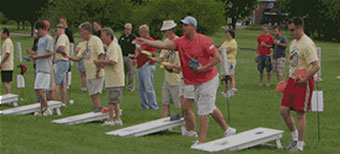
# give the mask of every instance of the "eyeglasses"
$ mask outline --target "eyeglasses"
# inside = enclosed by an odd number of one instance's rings
[[[291,32],[293,32],[297,29],[293,28],[288,30]]]

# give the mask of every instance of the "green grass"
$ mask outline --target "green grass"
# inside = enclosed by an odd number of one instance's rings
[[[62,109],[63,116],[54,116],[45,117],[26,115],[0,115],[1,131],[0,145],[1,153],[69,153],[139,153],[143,154],[158,153],[205,153],[199,151],[191,150],[190,147],[197,138],[183,137],[177,133],[164,132],[138,138],[130,137],[124,138],[105,135],[105,132],[160,118],[161,111],[146,111],[141,109],[137,91],[133,92],[124,91],[121,107],[124,111],[122,118],[125,126],[119,127],[102,127],[99,122],[71,126],[52,124],[52,120],[91,111],[93,103],[87,93],[80,91],[80,77],[75,64],[72,68],[73,77],[71,91],[71,99],[75,100],[75,104]],[[267,87],[258,87],[259,74],[256,70],[256,65],[254,61],[254,52],[239,50],[237,57],[236,80],[239,91],[230,101],[230,112],[231,120],[226,122],[240,132],[259,127],[264,127],[282,130],[286,131],[281,141],[285,147],[290,141],[290,134],[279,114],[278,110],[281,102],[282,94],[274,92],[275,86]],[[306,144],[305,153],[339,153],[340,136],[339,109],[338,104],[340,100],[340,82],[334,78],[340,74],[340,51],[339,44],[324,42],[316,42],[322,49],[322,71],[324,81],[319,83],[318,88],[324,91],[325,112],[320,113],[321,127],[321,142],[317,138],[317,113],[307,112],[307,130],[305,140]],[[25,75],[26,87],[23,91],[16,89],[16,81],[12,82],[13,92],[21,95],[26,100],[18,105],[23,105],[36,102],[35,93],[33,89],[33,63],[25,62],[29,69]],[[239,46],[243,48],[256,48],[256,38],[262,32],[243,29],[237,31],[236,36]],[[157,66],[154,80],[158,104],[161,105],[161,89],[164,77],[163,70]],[[288,153],[284,150],[267,147],[257,147],[237,152],[238,153],[260,154],[265,153]],[[207,142],[221,137],[223,132],[214,120],[210,120],[207,138]],[[222,86],[220,86],[217,97],[216,104],[223,113],[226,120],[228,115],[226,101],[220,94]],[[13,43],[21,42],[23,50],[32,46],[33,39],[29,37],[20,37],[12,36]],[[226,39],[222,31],[212,37],[218,46]],[[100,97],[102,104],[106,106],[106,89]],[[172,107],[172,113],[180,113],[181,111]],[[11,108],[10,106],[0,106],[1,110]],[[14,77],[20,72],[16,68]],[[276,82],[276,77],[272,77],[272,83]],[[4,92],[2,84],[0,93]],[[16,65],[19,61],[15,57]]]

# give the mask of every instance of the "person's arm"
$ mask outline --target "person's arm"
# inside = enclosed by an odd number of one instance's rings
[[[26,53],[32,55],[36,55],[38,53],[36,51],[32,50],[33,49],[26,48]]]
[[[167,42],[157,40],[155,41],[149,40],[144,38],[138,37],[136,37],[135,41],[136,43],[141,45],[144,44],[148,45],[152,47],[160,49],[175,50],[177,49],[176,45],[171,41],[165,41]]]
[[[112,66],[117,64],[115,61],[111,60],[94,60],[94,63],[98,66]]]
[[[205,71],[218,64],[221,60],[221,58],[217,50],[215,50],[214,54],[212,56],[212,61],[206,65],[204,66],[203,67],[200,63],[199,65],[195,70],[194,68],[194,72],[199,73],[205,72]]]
[[[73,61],[79,62],[82,58],[78,57],[79,56],[74,56],[66,55],[65,58],[67,58]]]
[[[102,69],[104,68],[101,66],[99,67],[97,67],[96,78],[99,79],[100,77],[101,68]],[[105,54],[101,54],[98,56],[98,60],[101,60],[99,61],[104,60],[105,56]]]
[[[272,44],[266,44],[265,42],[261,42],[261,45],[267,48],[271,48],[272,46]]]
[[[53,55],[53,53],[54,52],[50,51],[48,53],[41,55],[33,55],[32,58],[34,60],[42,59],[43,58],[47,58]]]
[[[9,53],[6,53],[2,60],[1,59],[0,68],[1,70],[1,67],[8,59],[10,55]]]
[[[308,73],[306,77],[304,78],[301,76],[299,76],[299,80],[298,81],[299,83],[303,83],[307,82],[310,78],[314,76],[315,72],[316,74],[320,68],[320,66],[319,61],[315,61],[310,64],[312,64],[312,68],[311,69]]]

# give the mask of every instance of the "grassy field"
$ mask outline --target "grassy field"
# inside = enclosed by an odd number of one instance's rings
[[[132,92],[124,91],[121,107],[124,111],[122,118],[125,126],[119,127],[104,127],[98,122],[71,126],[52,124],[51,120],[92,111],[92,102],[87,93],[80,91],[80,77],[75,64],[72,68],[73,77],[70,92],[75,104],[62,108],[62,116],[55,115],[46,117],[27,115],[0,115],[1,130],[0,147],[2,153],[9,153],[13,154],[24,153],[36,154],[57,153],[101,153],[105,154],[114,153],[139,153],[143,154],[160,153],[205,153],[189,149],[197,138],[183,137],[178,133],[164,132],[138,138],[130,137],[124,138],[105,135],[105,132],[160,118],[161,111],[146,111],[141,109],[138,92]],[[239,50],[237,57],[236,78],[238,93],[230,99],[230,121],[226,122],[241,132],[258,127],[264,127],[282,130],[286,131],[281,141],[285,147],[289,144],[290,134],[278,112],[282,94],[274,92],[276,77],[272,77],[272,87],[258,87],[259,76],[254,59],[255,52]],[[307,112],[307,130],[305,140],[306,144],[305,153],[340,153],[340,132],[339,114],[340,92],[340,82],[334,78],[340,74],[340,47],[338,43],[320,42],[316,41],[317,46],[322,47],[322,59],[323,81],[318,84],[318,88],[324,91],[325,112],[320,113],[321,127],[321,142],[317,138],[317,113]],[[25,76],[26,88],[22,90],[16,88],[16,81],[12,83],[13,93],[19,94],[25,100],[18,105],[36,103],[35,91],[33,89],[33,67],[31,62],[23,62],[29,67]],[[256,37],[262,32],[243,29],[237,31],[236,36],[239,47],[246,48],[256,48]],[[237,152],[238,153],[260,154],[267,153],[287,153],[285,150],[268,147],[256,147]],[[163,70],[157,66],[154,83],[159,107],[161,104],[161,89],[164,77]],[[211,119],[208,131],[207,141],[215,140],[222,137],[223,132],[215,121]],[[227,107],[226,100],[221,95],[222,86],[219,87],[216,103],[227,120]],[[34,38],[12,36],[13,43],[21,42],[22,49],[31,48]],[[225,39],[223,31],[212,36],[216,45],[220,45]],[[103,105],[107,105],[105,101],[106,95],[105,89],[100,99]],[[172,107],[171,113],[180,113],[181,111]],[[10,106],[0,106],[1,110],[11,108]],[[15,69],[14,77],[19,73],[19,69]],[[2,84],[0,93],[5,93]],[[19,61],[15,57],[16,65]]]

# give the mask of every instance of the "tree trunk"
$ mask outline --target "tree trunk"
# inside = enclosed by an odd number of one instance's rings
[[[31,26],[31,37],[33,37],[34,31],[34,22],[30,22]]]
[[[17,23],[17,30],[21,29],[20,28],[20,21],[16,21]]]

